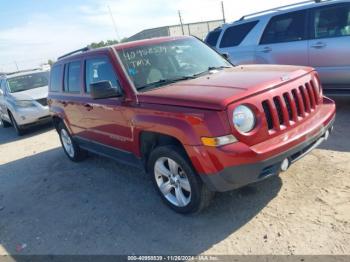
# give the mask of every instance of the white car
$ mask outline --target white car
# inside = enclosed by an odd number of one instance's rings
[[[0,76],[0,125],[4,127],[8,127],[12,125],[15,129],[18,135],[22,135],[25,128],[34,124],[46,123],[51,121],[47,100],[48,91],[49,71],[45,71],[39,69],[35,70],[17,72]]]

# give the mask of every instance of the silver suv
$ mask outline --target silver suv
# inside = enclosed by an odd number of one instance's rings
[[[239,20],[211,31],[204,41],[222,54],[227,55],[233,64],[284,64],[312,66],[318,71],[325,90],[329,94],[335,95],[350,94],[350,0],[332,0],[324,1],[319,0],[315,1],[308,1],[264,11],[244,16]]]
[[[15,126],[14,127],[18,135],[22,135],[25,128],[31,125],[52,121],[50,115],[47,102],[48,88],[49,71],[45,71],[38,69],[27,71],[17,72],[0,76],[0,125],[3,127]]]

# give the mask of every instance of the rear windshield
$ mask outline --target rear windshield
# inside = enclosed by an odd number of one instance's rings
[[[217,43],[217,42],[222,30],[220,29],[218,30],[217,30],[210,32],[206,38],[205,42],[212,47],[215,47]]]
[[[24,91],[40,87],[47,86],[49,77],[49,72],[39,72],[41,73],[36,73],[9,78],[8,81],[9,87],[9,91],[12,93]]]

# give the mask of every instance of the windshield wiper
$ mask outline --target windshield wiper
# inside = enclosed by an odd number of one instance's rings
[[[152,87],[156,87],[167,84],[174,83],[180,81],[191,79],[193,79],[196,77],[194,76],[182,76],[182,77],[170,79],[161,79],[157,81],[150,83],[147,84],[143,86],[137,88],[137,90],[146,89]]]
[[[213,70],[218,70],[228,68],[232,68],[229,66],[210,66],[212,67],[208,67],[208,71]]]
[[[226,68],[232,68],[229,66],[209,66],[207,70],[194,74],[193,77],[198,77],[202,75],[207,74],[211,71],[214,70],[220,70]]]

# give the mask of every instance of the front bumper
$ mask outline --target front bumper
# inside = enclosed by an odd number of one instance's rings
[[[48,106],[36,106],[38,107],[26,108],[16,109],[13,113],[13,115],[18,125],[22,127],[39,124],[47,123],[51,121],[51,117]]]
[[[211,190],[221,192],[232,190],[252,183],[260,181],[272,176],[278,175],[281,170],[281,165],[283,160],[288,159],[290,164],[302,158],[327,139],[328,135],[333,129],[334,117],[317,135],[297,146],[271,158],[252,164],[247,164],[229,167],[225,168],[221,171],[215,174],[207,175],[201,175],[202,179]]]
[[[311,151],[314,148],[323,142],[326,131],[332,129],[335,116],[335,103],[328,98],[324,98],[324,103],[317,108],[319,109],[303,122],[272,138],[251,146],[238,142],[219,147],[193,146],[184,146],[196,171],[211,190],[222,192],[238,188],[243,186],[266,178],[279,173],[281,168],[281,164],[284,159],[288,158],[290,162],[294,162]]]

